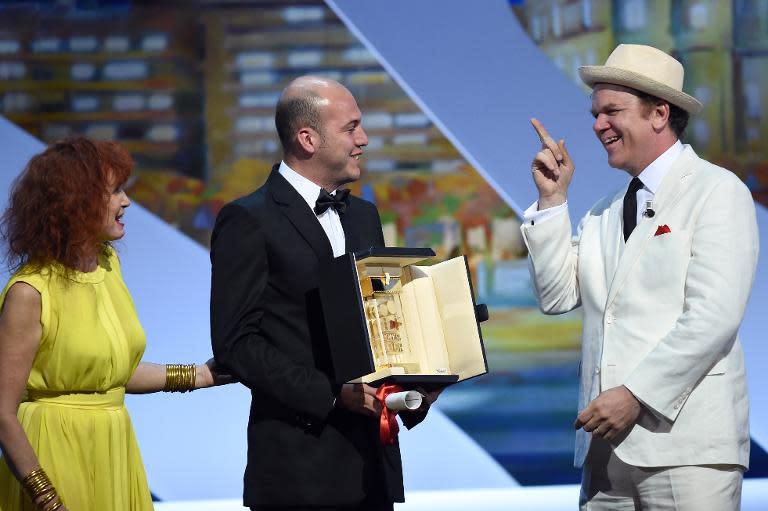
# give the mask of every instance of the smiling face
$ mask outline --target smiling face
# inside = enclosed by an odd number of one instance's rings
[[[616,85],[600,83],[594,87],[592,98],[592,114],[596,118],[592,128],[607,152],[609,165],[626,171],[633,176],[637,176],[667,148],[658,151],[662,146],[659,136],[666,124],[666,119],[660,124],[657,109],[647,107],[631,89]]]
[[[117,240],[123,237],[125,233],[125,227],[122,221],[122,218],[125,212],[125,208],[129,207],[131,203],[123,188],[123,183],[115,184],[110,179],[110,185],[105,216],[102,233],[102,237],[103,241],[112,241]]]
[[[346,88],[339,86],[332,86],[322,92],[323,100],[319,108],[321,120],[320,144],[314,156],[325,174],[324,181],[332,183],[337,187],[361,178],[360,159],[363,153],[363,147],[368,144],[368,138],[361,125],[361,112],[353,96]]]

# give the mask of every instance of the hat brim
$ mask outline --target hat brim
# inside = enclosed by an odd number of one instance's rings
[[[698,114],[704,106],[696,98],[632,71],[606,66],[583,66],[579,68],[579,75],[583,82],[592,89],[596,83],[606,83],[624,86],[641,91],[664,100],[683,109],[690,114]]]

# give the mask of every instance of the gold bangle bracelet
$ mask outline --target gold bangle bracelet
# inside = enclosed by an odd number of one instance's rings
[[[62,507],[63,505],[63,503],[61,499],[60,499],[56,502],[50,507],[46,509],[41,510],[43,511],[55,511]]]
[[[38,496],[44,493],[46,493],[52,489],[52,484],[48,481],[43,481],[43,482],[26,485],[25,488],[30,495],[31,496]]]
[[[32,471],[25,476],[22,480],[22,485],[26,487],[34,486],[38,484],[42,481],[47,481],[47,476],[42,468],[37,469]]]
[[[53,490],[48,493],[47,493],[43,499],[35,503],[36,506],[40,509],[45,509],[45,506],[48,504],[57,497],[57,495],[56,491],[52,489]]]
[[[33,502],[40,497],[52,491],[56,492],[53,485],[45,472],[42,468],[38,468],[25,476],[22,480],[22,484],[25,490],[31,498]]]
[[[28,481],[25,485],[26,488],[35,493],[37,493],[47,486],[51,484],[49,480],[45,477],[46,478],[38,478]]]
[[[194,390],[196,382],[196,364],[185,365],[177,364],[166,364],[166,378],[165,385],[163,390],[167,392],[185,392]]]
[[[47,492],[45,491],[52,487],[52,483],[47,479],[36,480],[26,483],[25,488],[32,494],[36,495]]]

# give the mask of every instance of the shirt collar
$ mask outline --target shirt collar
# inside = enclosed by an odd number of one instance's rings
[[[647,167],[637,176],[642,182],[645,188],[655,195],[663,179],[671,167],[673,163],[684,150],[682,143],[678,139],[674,144],[663,153]]]
[[[278,171],[296,190],[308,204],[310,208],[314,210],[315,205],[319,195],[321,187],[295,171],[288,166],[284,161],[281,161]]]

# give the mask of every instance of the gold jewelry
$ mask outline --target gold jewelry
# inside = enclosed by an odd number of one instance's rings
[[[37,509],[44,511],[54,511],[64,505],[60,498],[49,507],[45,507],[58,497],[57,493],[52,483],[45,472],[41,467],[27,474],[22,480],[22,485]]]
[[[55,491],[51,491],[41,500],[36,503],[37,507],[41,509],[45,509],[45,506],[57,497],[57,493]]]
[[[45,473],[43,469],[41,467],[30,472],[22,479],[22,483],[25,484],[30,480],[36,478],[41,477],[45,477]]]
[[[56,503],[53,504],[50,508],[42,510],[45,511],[55,511],[62,507],[63,505],[63,503],[60,498]]]
[[[25,488],[27,492],[31,497],[36,498],[44,494],[53,489],[53,487],[46,475],[44,479],[38,478],[30,480],[25,483]]]
[[[34,470],[25,476],[22,481],[22,484],[33,501],[43,495],[54,489],[53,486],[45,471],[41,468]]]
[[[196,364],[185,365],[177,364],[166,364],[166,378],[165,385],[163,390],[167,392],[185,392],[194,390],[196,382]]]

